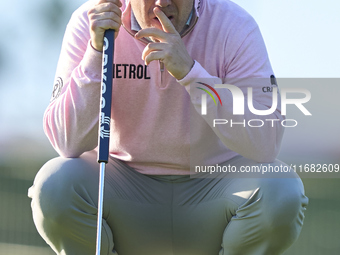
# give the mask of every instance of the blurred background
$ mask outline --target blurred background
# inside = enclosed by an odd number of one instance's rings
[[[64,31],[71,14],[83,1],[51,0],[47,1],[39,0],[23,1],[13,0],[2,3],[2,14],[0,18],[0,187],[0,254],[18,255],[39,254],[50,255],[54,254],[40,237],[34,227],[27,190],[31,185],[38,170],[50,158],[57,156],[43,133],[42,124],[43,113],[50,100],[56,67]],[[234,0],[253,15],[260,27],[267,46],[272,65],[279,82],[279,87],[304,87],[312,93],[312,100],[304,106],[314,115],[306,117],[292,106],[288,109],[288,117],[299,121],[297,128],[287,128],[279,158],[290,164],[319,163],[340,164],[340,122],[339,117],[340,102],[338,98],[340,94],[340,14],[340,3],[332,0],[302,0],[298,1],[288,0]],[[285,254],[331,255],[340,254],[340,193],[338,189],[340,180],[337,175],[315,175],[311,174],[302,178],[310,204],[306,213],[305,225],[299,239]]]

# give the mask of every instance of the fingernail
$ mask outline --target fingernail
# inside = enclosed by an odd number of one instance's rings
[[[157,10],[160,8],[156,7],[153,9],[154,14],[155,13],[159,11]]]

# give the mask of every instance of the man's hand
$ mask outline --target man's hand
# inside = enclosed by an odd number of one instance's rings
[[[99,51],[103,51],[103,41],[105,30],[110,29],[116,30],[115,37],[117,37],[119,29],[121,25],[121,15],[122,13],[120,9],[122,5],[120,0],[100,0],[88,11],[88,15],[90,24],[90,28],[91,44],[93,48]]]
[[[146,28],[139,31],[135,36],[136,40],[145,37],[150,37],[154,42],[147,45],[144,50],[142,55],[142,59],[144,60],[146,65],[155,60],[159,60],[164,63],[165,67],[170,74],[178,80],[182,79],[188,74],[192,67],[194,63],[194,61],[189,54],[179,34],[176,30],[171,22],[165,14],[156,6],[153,11],[156,16],[160,22],[163,30],[156,28]]]

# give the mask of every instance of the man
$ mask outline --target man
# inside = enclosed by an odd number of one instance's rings
[[[233,115],[233,96],[229,89],[219,90],[220,104],[215,105],[212,97],[206,99],[207,114],[202,114],[202,89],[212,88],[217,84],[232,84],[248,95],[247,87],[252,86],[254,108],[264,111],[270,109],[272,94],[263,92],[262,88],[267,87],[273,74],[259,29],[254,21],[243,9],[227,0],[128,0],[122,3],[117,0],[88,1],[74,13],[67,27],[56,74],[56,81],[51,101],[44,115],[44,129],[53,146],[61,156],[48,162],[39,172],[29,192],[32,202],[33,217],[39,233],[57,254],[94,254],[95,244],[98,183],[98,166],[96,159],[101,79],[103,36],[106,29],[116,29],[110,152],[110,160],[106,168],[103,225],[102,254],[152,255],[167,254],[185,255],[240,254],[245,255],[280,254],[296,240],[300,233],[307,203],[301,180],[293,173],[288,172],[281,175],[256,173],[250,177],[239,172],[219,173],[213,178],[190,178],[190,168],[195,164],[241,167],[260,166],[260,162],[271,162],[270,166],[286,166],[275,158],[278,153],[284,129],[276,121],[255,129],[242,124],[255,116],[246,108],[243,115]],[[233,119],[235,126],[213,125],[212,119]],[[279,108],[264,117],[283,121]]]

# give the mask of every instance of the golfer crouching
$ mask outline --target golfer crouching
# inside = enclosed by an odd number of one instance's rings
[[[284,120],[279,107],[265,116],[255,116],[245,104],[242,114],[235,114],[234,92],[227,88],[214,89],[216,84],[232,84],[247,99],[252,92],[252,104],[255,109],[265,111],[271,109],[273,98],[279,92],[275,88],[273,93],[264,92],[263,87],[277,87],[266,49],[259,28],[251,16],[233,2],[226,0],[102,0],[87,2],[74,12],[66,29],[59,60],[51,101],[44,115],[44,130],[51,143],[60,156],[47,162],[38,173],[29,192],[32,202],[33,219],[40,235],[58,255],[95,255],[99,170],[97,155],[100,97],[101,93],[103,36],[106,29],[114,29],[116,33],[114,56],[113,77],[103,77],[113,80],[109,161],[106,165],[101,254],[138,255],[272,255],[281,254],[297,240],[303,224],[304,212],[308,203],[301,180],[293,171],[242,172],[241,169],[259,169],[264,165],[285,169],[289,166],[276,159],[284,131],[280,121]],[[213,165],[237,170],[211,173],[205,171],[195,172],[196,167]],[[249,120],[262,118],[276,120],[261,126],[249,125]],[[233,125],[213,125],[216,118],[232,121]]]

